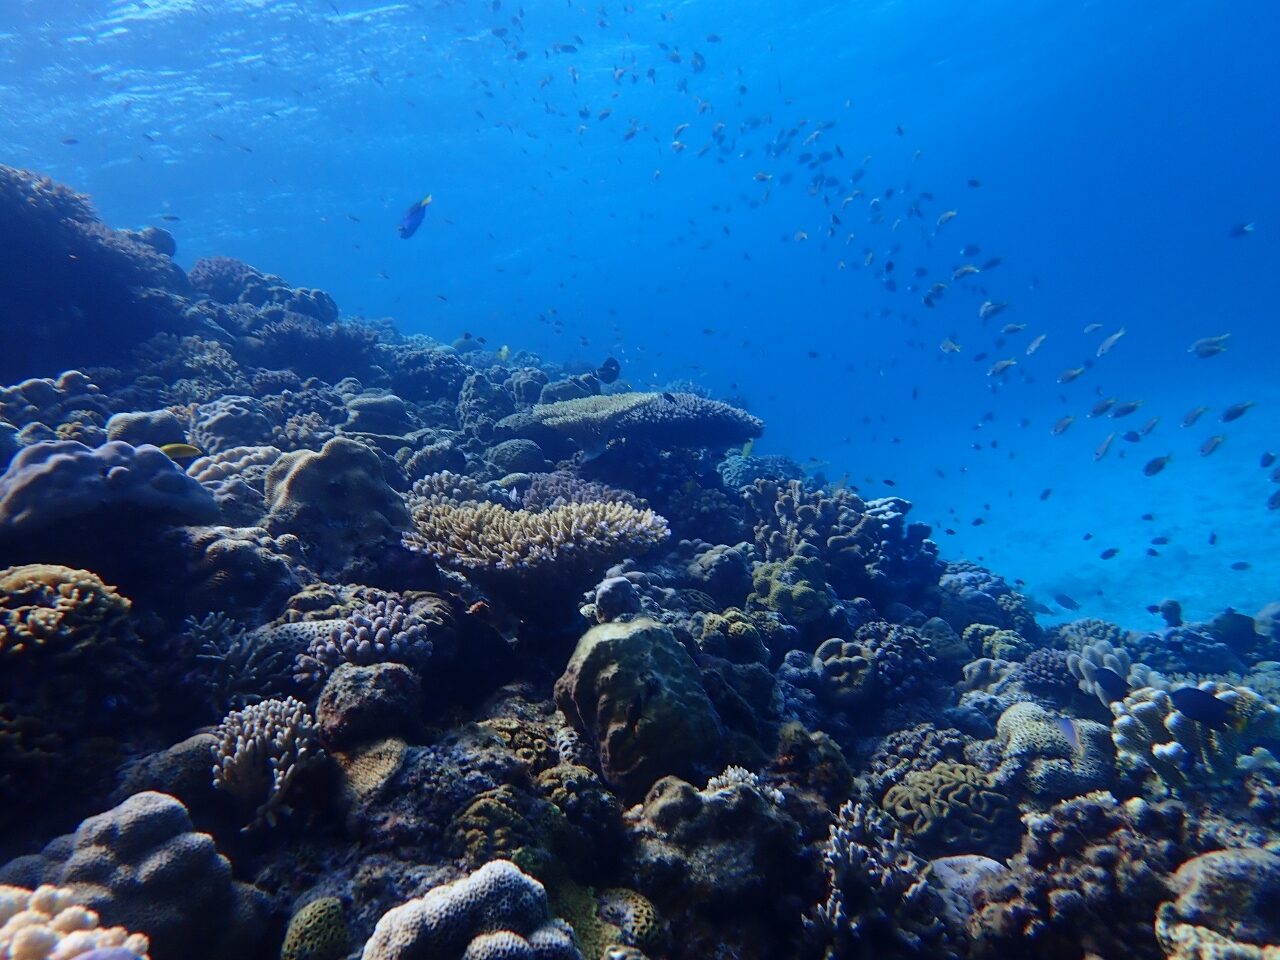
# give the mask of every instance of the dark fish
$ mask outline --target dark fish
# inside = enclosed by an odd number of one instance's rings
[[[1104,415],[1117,403],[1117,398],[1111,397],[1102,400],[1095,404],[1087,414],[1088,418],[1096,418]]]
[[[1276,461],[1276,455],[1272,452],[1268,451],[1263,453],[1260,459],[1260,466],[1264,469],[1271,467]]]
[[[1207,439],[1200,448],[1200,456],[1207,456],[1213,453],[1222,443],[1225,439],[1225,435],[1216,435]]]
[[[663,392],[661,395],[664,400],[672,403],[676,402],[676,398],[673,393],[667,392]]]
[[[981,181],[975,178],[971,178],[967,180],[967,185],[971,188],[979,188],[981,185]]]
[[[1206,412],[1208,408],[1204,406],[1199,406],[1188,412],[1184,417],[1182,423],[1182,427],[1189,427],[1195,424],[1202,415]]]
[[[1274,510],[1280,508],[1280,490],[1276,490],[1268,499],[1266,506],[1270,510]]]
[[[1056,594],[1054,597],[1055,602],[1060,606],[1066,609],[1073,611],[1079,610],[1079,604],[1071,597],[1065,594]]]
[[[1119,551],[1118,548],[1111,547],[1106,549],[1100,554],[1100,558],[1104,560],[1110,559],[1117,555]]]
[[[1246,561],[1237,561],[1230,564],[1230,569],[1237,571],[1244,571],[1251,568],[1251,564]]]
[[[1121,418],[1130,415],[1140,408],[1144,401],[1140,400],[1134,401],[1125,401],[1115,404],[1110,411],[1111,418]]]
[[[1127,442],[1134,443],[1140,441],[1142,435],[1137,431],[1131,430],[1121,434],[1121,439]]]
[[[616,381],[620,373],[621,367],[619,361],[612,357],[608,357],[597,369],[596,374],[597,378],[604,384],[610,384]]]
[[[414,235],[424,220],[426,209],[432,202],[432,195],[427,195],[426,197],[412,205],[405,213],[398,227],[399,234],[402,239],[409,239]]]
[[[1233,712],[1232,705],[1208,692],[1197,687],[1188,686],[1172,691],[1168,696],[1176,709],[1192,720],[1212,728],[1227,726]]]
[[[1158,474],[1163,470],[1170,460],[1172,455],[1170,454],[1154,458],[1147,462],[1143,469],[1144,475],[1149,477]]]
[[[1052,492],[1051,488],[1045,488],[1041,493],[1039,497],[1040,500],[1043,501],[1047,500],[1050,496]]]
[[[1253,401],[1247,401],[1239,403],[1233,404],[1223,410],[1220,418],[1222,422],[1230,422],[1236,420],[1249,410],[1256,403]]]
[[[1129,685],[1126,679],[1122,677],[1115,671],[1106,667],[1096,669],[1095,675],[1097,686],[1112,700],[1120,700],[1128,693]]]
[[[1167,545],[1169,542],[1169,538],[1166,536],[1158,536],[1153,538],[1150,542],[1154,545]]]

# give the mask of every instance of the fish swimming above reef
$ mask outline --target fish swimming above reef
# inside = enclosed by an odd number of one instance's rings
[[[1214,356],[1227,350],[1225,342],[1231,335],[1229,333],[1220,335],[1202,338],[1195,341],[1188,347],[1188,353],[1193,353],[1199,358],[1204,359]]]
[[[1063,371],[1059,376],[1057,380],[1058,384],[1065,384],[1073,381],[1084,374],[1086,368],[1082,366],[1068,369]]]
[[[1096,356],[1100,358],[1110,352],[1119,340],[1126,335],[1126,329],[1122,326],[1118,331],[1106,337],[1097,349]]]
[[[415,234],[424,220],[426,209],[433,201],[433,197],[429,194],[421,200],[412,205],[405,213],[398,227],[399,236],[403,239],[409,239]]]
[[[1170,454],[1151,459],[1144,466],[1143,471],[1144,475],[1149,477],[1154,476],[1163,470],[1171,459],[1172,455]]]
[[[1221,422],[1231,422],[1241,417],[1251,408],[1256,404],[1253,400],[1233,404],[1224,409],[1220,417]]]
[[[1192,720],[1212,728],[1221,728],[1229,725],[1234,713],[1233,705],[1198,687],[1188,686],[1174,690],[1169,694],[1171,702],[1178,711]]]

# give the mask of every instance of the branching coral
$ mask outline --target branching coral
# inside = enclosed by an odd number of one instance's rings
[[[286,797],[292,783],[319,756],[318,735],[314,722],[305,704],[293,698],[281,700],[266,700],[229,714],[214,731],[218,741],[212,748],[214,786],[226,791],[247,805],[257,804],[250,827],[273,826],[286,806]]]

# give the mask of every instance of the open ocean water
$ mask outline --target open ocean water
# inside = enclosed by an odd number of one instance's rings
[[[40,170],[91,194],[107,223],[163,226],[177,237],[180,263],[220,253],[332,293],[346,314],[394,318],[403,330],[450,340],[464,332],[589,368],[613,354],[635,386],[682,382],[744,402],[769,425],[755,452],[783,454],[868,496],[905,495],[951,557],[981,558],[1047,605],[1066,593],[1088,614],[1148,628],[1147,605],[1174,594],[1192,614],[1261,607],[1280,584],[1279,520],[1262,454],[1280,446],[1274,284],[1280,259],[1278,7],[1268,2],[1074,3],[773,3],[257,2],[8,0],[0,14],[0,139],[7,162]],[[409,243],[394,232],[405,206],[431,193],[426,227]],[[1105,397],[1143,402],[1127,419],[1085,416]],[[1206,360],[1187,352],[1196,339],[1226,334],[1226,351]],[[1218,422],[1225,406],[1257,402],[1238,422]],[[1163,474],[1143,476],[1148,460],[1173,455]],[[985,301],[1009,306],[986,323],[978,315]],[[1106,357],[1094,356],[1104,337],[1126,331]],[[1199,404],[1209,410],[1190,428],[1179,423]],[[1060,437],[1049,430],[1064,415],[1078,418]],[[1201,457],[1202,444],[1221,433],[1221,449]],[[1058,375],[1080,365],[1089,369],[1068,385]],[[987,267],[953,281],[956,267]]]

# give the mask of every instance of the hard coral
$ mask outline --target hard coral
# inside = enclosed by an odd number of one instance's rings
[[[999,789],[991,776],[968,764],[943,761],[927,770],[910,772],[884,795],[884,808],[901,823],[914,844],[927,856],[961,853],[984,853],[1000,856],[1012,851],[1016,846],[1019,826],[1017,810],[1011,798]]]
[[[583,960],[564,924],[550,918],[545,888],[508,860],[495,860],[459,880],[434,888],[422,897],[398,906],[382,916],[362,953],[363,960],[499,960],[504,957],[517,957],[529,960]]]
[[[0,885],[0,956],[14,960],[63,960],[79,955],[104,953],[103,960],[108,960],[113,947],[119,952],[116,960],[127,957],[131,960],[146,960],[150,942],[145,934],[130,933],[122,926],[102,928],[97,913],[78,903],[74,891],[43,884],[35,890]]]
[[[287,795],[291,786],[307,767],[315,762],[319,755],[318,736],[314,721],[304,704],[292,697],[282,700],[267,700],[230,713],[216,729],[217,743],[211,748],[214,786],[231,794],[247,806],[256,806],[250,827],[274,826],[281,812],[287,809]]]

